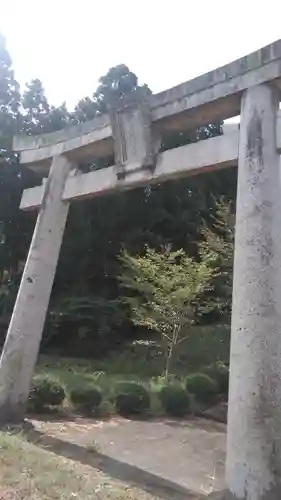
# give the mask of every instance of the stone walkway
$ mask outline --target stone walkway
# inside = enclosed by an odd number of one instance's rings
[[[96,421],[80,418],[76,418],[71,421],[47,421],[33,420],[36,430],[45,435],[56,438],[57,442],[73,445],[77,451],[81,449],[93,452],[97,451],[102,464],[105,460],[114,472],[120,474],[126,466],[135,471],[134,478],[143,472],[164,481],[166,485],[183,492],[187,490],[195,493],[203,496],[223,488],[224,465],[225,455],[225,425],[202,419],[196,419],[180,421],[173,420],[149,421],[139,421],[117,418],[107,421]]]

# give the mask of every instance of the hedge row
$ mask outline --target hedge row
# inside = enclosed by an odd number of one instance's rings
[[[167,384],[161,387],[159,394],[159,398],[163,408],[168,415],[177,417],[181,417],[187,414],[191,409],[194,401],[203,406],[210,406],[214,404],[222,394],[227,398],[228,384],[228,369],[222,365],[208,367],[207,373],[198,373],[187,376],[184,385],[176,384]],[[112,391],[111,401],[117,413],[121,415],[125,415],[144,414],[149,412],[151,405],[150,395],[149,391],[139,383],[133,382],[117,382]],[[56,381],[51,380],[47,378],[42,378],[34,381],[29,398],[29,411],[44,411],[49,408],[61,406],[66,396],[63,386]],[[88,386],[84,387],[78,387],[71,390],[68,398],[73,407],[82,413],[89,415],[97,414],[103,401],[103,395],[100,389],[95,386]]]

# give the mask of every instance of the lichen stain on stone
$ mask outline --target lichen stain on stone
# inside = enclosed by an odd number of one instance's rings
[[[274,250],[273,241],[272,237],[265,233],[264,240],[265,240],[261,246],[260,248],[261,256],[261,260],[264,266],[269,266],[274,256]]]
[[[51,180],[52,182],[51,176],[49,176],[46,183],[45,188],[45,189],[42,200],[39,213],[38,220],[37,225],[38,223],[38,231],[43,221],[42,219],[42,215],[45,211],[49,195],[51,187]],[[38,243],[36,239],[36,243],[34,245],[34,250],[38,248],[37,247]]]
[[[258,52],[255,52],[246,56],[246,69],[249,71],[259,67],[261,64],[261,51],[256,51]]]
[[[49,176],[46,183],[44,194],[43,193],[43,198],[41,204],[41,212],[44,212],[46,207],[46,205],[48,198],[50,190],[51,184],[51,180],[50,176]]]
[[[262,122],[261,118],[256,110],[255,110],[249,122],[247,130],[247,135],[246,154],[249,160],[249,167],[255,170],[257,174],[262,173],[264,165],[263,150]]]

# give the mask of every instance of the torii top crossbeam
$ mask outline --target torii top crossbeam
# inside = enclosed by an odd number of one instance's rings
[[[21,163],[26,164],[35,169],[47,171],[54,156],[63,154],[71,161],[75,163],[85,159],[109,156],[115,152],[115,163],[118,167],[83,175],[67,180],[63,196],[64,200],[98,195],[108,192],[197,172],[201,168],[207,169],[231,166],[237,162],[238,152],[238,131],[227,138],[216,138],[204,143],[179,148],[153,158],[153,154],[158,152],[159,137],[168,130],[183,130],[239,115],[241,96],[244,90],[254,85],[271,81],[281,90],[281,42],[280,40],[253,53],[199,77],[155,95],[141,95],[133,102],[129,103],[129,107],[135,109],[135,117],[130,109],[125,106],[110,115],[104,115],[85,123],[56,132],[32,137],[15,137],[14,142],[14,150],[21,153]],[[24,193],[21,205],[21,209],[30,209],[40,206],[44,188],[39,187],[28,190]],[[129,153],[127,159],[122,156],[124,147]],[[121,178],[117,175],[121,168],[123,174]],[[281,137],[278,146],[281,145]],[[152,169],[143,168],[148,166]]]

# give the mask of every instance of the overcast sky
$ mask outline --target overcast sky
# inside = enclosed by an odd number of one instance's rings
[[[6,38],[7,46],[12,57],[16,76],[21,85],[33,78],[38,77],[43,81],[50,102],[57,105],[65,100],[71,109],[81,97],[93,94],[99,77],[116,64],[125,63],[137,74],[141,83],[147,83],[155,93],[199,75],[255,50],[281,37],[281,3],[271,0],[259,3],[255,0],[238,0],[231,2],[227,0],[165,0],[74,0],[22,0],[0,0],[0,30]]]

